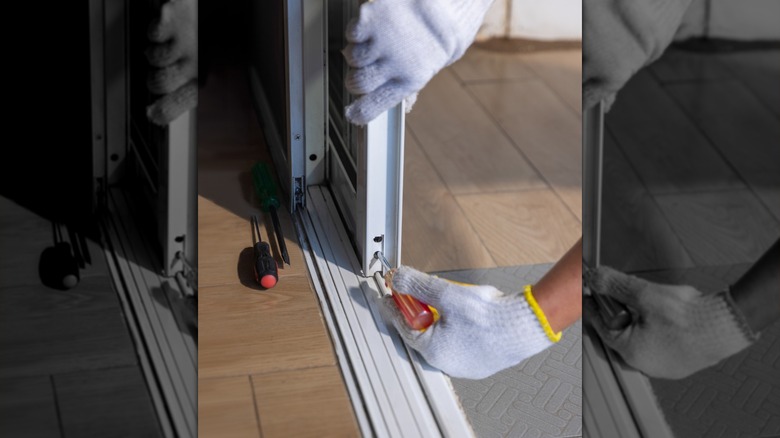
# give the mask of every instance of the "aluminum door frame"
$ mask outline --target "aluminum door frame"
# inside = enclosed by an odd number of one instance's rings
[[[325,5],[325,0],[284,0],[284,47],[286,71],[285,84],[286,132],[278,132],[270,103],[255,66],[250,66],[249,71],[251,91],[281,185],[281,190],[288,197],[286,207],[291,213],[305,204],[305,189],[307,185],[321,183],[324,178],[326,157],[325,151],[326,115],[325,106],[326,81],[323,52],[325,26],[321,19]]]
[[[89,0],[90,67],[91,99],[92,169],[92,189],[93,209],[98,207],[101,202],[101,194],[104,190],[106,174],[105,165],[106,156],[105,135],[105,118],[106,114],[105,95],[105,78],[104,71],[105,65],[104,54],[105,50],[104,45],[105,26],[104,19],[104,0]]]
[[[367,125],[359,142],[356,205],[357,214],[355,238],[363,276],[371,276],[375,272],[383,270],[381,264],[375,262],[374,254],[380,250],[393,266],[399,266],[401,261],[404,142],[404,109],[401,103],[378,117]]]
[[[102,213],[101,222],[102,240],[108,265],[139,355],[139,359],[164,437],[187,437],[196,435],[197,419],[196,393],[197,389],[196,375],[197,345],[181,334],[174,310],[151,296],[160,287],[175,296],[193,294],[196,283],[183,280],[181,273],[196,266],[197,243],[195,133],[195,111],[190,111],[173,121],[166,130],[162,157],[158,191],[159,234],[155,236],[163,250],[163,261],[155,252],[148,235],[141,235],[132,216],[132,207],[125,203],[117,204],[115,194],[121,192],[118,184],[126,174],[124,165],[131,150],[129,139],[129,59],[127,49],[129,2],[125,0],[90,0],[90,62],[92,115],[93,187],[94,204]]]
[[[362,274],[368,276],[382,268],[372,261],[375,251],[382,251],[391,263],[400,264],[403,173],[404,109],[401,103],[365,126],[355,131],[359,148],[357,160],[357,188],[347,183],[336,159],[327,155],[334,150],[328,139],[328,127],[327,0],[286,0],[285,5],[285,47],[287,70],[287,133],[278,133],[270,115],[271,111],[257,73],[250,70],[252,88],[283,190],[288,195],[290,212],[306,205],[306,187],[323,184],[330,179],[342,212],[346,218],[361,260]]]
[[[92,103],[93,205],[97,207],[104,202],[108,187],[119,182],[124,175],[124,163],[129,152],[128,67],[127,41],[129,6],[128,0],[89,0],[90,26],[90,62]],[[193,278],[197,259],[197,200],[195,192],[197,171],[196,158],[196,111],[190,110],[173,121],[166,130],[160,169],[157,205],[158,211],[158,239],[163,252],[163,265],[161,269],[166,276],[173,276],[180,272],[188,272],[188,277]]]
[[[296,222],[306,263],[332,339],[336,356],[363,436],[397,437],[440,437],[465,438],[474,437],[474,433],[454,391],[448,376],[427,364],[415,351],[407,347],[394,328],[382,318],[379,301],[381,293],[386,293],[383,282],[362,274],[359,260],[347,235],[348,231],[341,220],[330,190],[321,186],[311,186],[309,190],[309,206],[298,211]]]
[[[160,168],[161,172],[160,179],[162,183],[158,195],[158,231],[163,250],[163,274],[170,277],[182,272],[187,279],[190,288],[197,289],[196,276],[197,268],[197,206],[196,111],[190,110],[180,116],[169,124]]]

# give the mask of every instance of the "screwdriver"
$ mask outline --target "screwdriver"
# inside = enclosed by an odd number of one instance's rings
[[[275,260],[271,254],[270,244],[262,241],[260,232],[258,216],[254,215],[251,218],[253,238],[254,268],[256,281],[264,288],[269,289],[275,286],[278,281],[278,268]]]
[[[627,307],[623,304],[609,296],[607,296],[590,289],[591,295],[599,308],[604,323],[609,330],[623,330],[631,323],[632,317]],[[585,276],[589,275],[590,268],[583,263],[583,272]]]
[[[42,282],[46,285],[53,288],[61,290],[67,290],[76,286],[79,282],[80,278],[78,262],[71,249],[71,244],[64,240],[62,229],[60,224],[52,221],[52,227],[54,238],[54,246],[49,247],[44,250],[40,257],[39,269]]]
[[[387,271],[384,277],[386,286],[390,289],[393,300],[403,315],[408,325],[412,328],[416,330],[424,331],[439,319],[438,311],[434,308],[418,300],[410,295],[400,293],[392,288],[392,278],[395,271],[391,266],[381,251],[377,251],[374,255],[376,259],[380,261]]]
[[[262,210],[270,212],[274,229],[284,262],[290,266],[290,259],[285,240],[283,236],[277,210],[280,205],[277,197],[275,184],[270,172],[266,163],[257,162],[252,169],[252,174],[255,191],[260,201]]]

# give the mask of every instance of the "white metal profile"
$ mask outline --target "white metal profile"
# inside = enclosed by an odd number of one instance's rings
[[[358,159],[356,225],[355,239],[361,262],[361,269],[365,276],[371,276],[375,270],[381,270],[381,265],[373,262],[373,255],[380,250],[393,265],[398,266],[401,260],[401,241],[403,190],[404,130],[404,112],[402,103],[369,123],[359,144]]]
[[[315,286],[331,334],[342,371],[363,436],[400,437],[471,437],[473,433],[446,376],[422,362],[419,357],[408,349],[393,327],[386,324],[382,317],[379,306],[380,288],[372,277],[362,276],[358,258],[351,246],[347,231],[341,222],[332,197],[326,188],[312,186],[308,192],[308,206],[298,217],[303,239],[306,259],[313,274]]]
[[[178,272],[183,272],[190,276],[197,265],[197,207],[196,180],[197,176],[196,155],[196,115],[194,110],[190,110],[171,122],[167,130],[167,140],[163,146],[163,158],[160,168],[162,183],[159,192],[158,206],[159,212],[159,231],[163,249],[163,268],[166,276],[174,276]]]
[[[182,273],[196,267],[196,205],[195,112],[191,111],[179,117],[155,138],[145,138],[138,141],[154,141],[159,148],[159,165],[144,166],[138,158],[141,150],[150,155],[150,149],[135,145],[130,138],[131,113],[129,104],[131,96],[142,100],[147,90],[130,90],[131,65],[129,53],[132,38],[139,30],[138,26],[130,26],[130,8],[148,6],[121,0],[90,0],[90,66],[92,89],[93,180],[96,206],[101,207],[102,242],[110,273],[125,315],[163,435],[167,437],[189,437],[197,435],[197,345],[178,303],[193,292],[194,282],[182,281]],[[148,188],[149,203],[140,208],[133,204],[123,183],[131,178],[140,178],[128,186]],[[156,233],[138,225],[139,215],[155,213],[158,227]],[[140,173],[126,172],[130,162],[138,163]]]
[[[282,192],[288,196],[288,210],[292,212],[305,202],[305,178],[307,172],[324,174],[323,166],[307,165],[306,154],[316,156],[318,162],[324,160],[324,97],[323,56],[322,52],[324,24],[316,18],[323,14],[324,1],[285,0],[284,5],[284,18],[285,92],[286,108],[284,132],[278,132],[276,121],[280,114],[274,114],[258,70],[261,66],[253,65],[249,67],[250,86],[254,102],[257,107],[271,155],[281,182]],[[312,143],[308,146],[304,146],[308,141]]]

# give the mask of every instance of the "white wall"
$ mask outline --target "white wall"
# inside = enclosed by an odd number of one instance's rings
[[[483,26],[478,35],[478,39],[487,39],[493,37],[512,37],[547,40],[564,39],[582,39],[582,0],[495,0],[485,19]],[[710,1],[711,15],[709,21],[710,32],[709,36],[714,37],[747,40],[780,40],[780,0],[694,0],[686,15],[676,38],[682,39],[694,36],[703,36],[705,25],[705,2]]]
[[[744,40],[780,40],[780,1],[776,0],[694,0],[685,17],[676,39],[680,39],[704,35],[706,18],[705,10],[706,2],[710,3],[709,36],[713,37]]]
[[[507,37],[546,40],[579,40],[582,36],[582,0],[495,0],[485,19],[482,29],[478,35],[478,39],[486,39],[492,37]]]

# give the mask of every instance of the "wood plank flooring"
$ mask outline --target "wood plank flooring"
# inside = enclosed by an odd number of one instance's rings
[[[543,187],[544,182],[527,161],[489,116],[480,107],[449,70],[444,70],[431,81],[421,93],[407,120],[408,129],[417,140],[429,159],[434,169],[439,172],[452,194],[486,193]],[[409,190],[416,190],[413,185]]]
[[[481,195],[466,195],[458,197],[458,202],[480,237],[487,243],[492,256],[500,266],[524,265],[544,263],[556,260],[578,240],[581,234],[581,224],[550,190],[528,191],[493,194],[489,196]]]
[[[673,99],[647,70],[641,70],[620,93],[607,118],[607,127],[620,145],[632,145],[622,149],[651,194],[696,190],[717,190],[743,188],[744,184],[712,146],[708,140]]]
[[[604,141],[603,179],[604,194],[602,202],[602,240],[601,255],[603,262],[623,271],[641,271],[660,267],[686,267],[693,266],[692,260],[659,207],[654,197],[647,191],[611,135],[607,132]],[[623,242],[632,242],[628,246]]]
[[[554,262],[580,237],[581,229],[581,50],[573,50],[508,54],[472,47],[463,58],[436,76],[422,91],[414,108],[407,116],[407,153],[405,165],[404,228],[402,262],[425,271],[438,271]]]
[[[255,409],[254,395],[249,376],[238,376],[234,377],[214,378],[200,378],[198,387],[199,399],[198,431],[200,436],[233,438],[248,437],[261,437],[260,430]]]
[[[57,404],[54,392],[54,387],[50,376],[33,376],[0,379],[0,385],[3,395],[0,399],[0,427],[4,435],[10,436],[19,435],[44,438],[61,436]]]
[[[777,86],[765,79],[780,71],[779,50],[716,54],[689,53],[673,48],[648,69],[641,72],[622,90],[606,121],[608,134],[605,145],[604,218],[602,249],[605,263],[630,271],[672,269],[753,263],[780,235],[780,117],[774,109],[780,99]]]
[[[331,366],[310,368],[303,370],[293,370],[251,376],[256,398],[256,408],[262,424],[263,436],[267,438],[277,437],[282,438],[294,436],[315,438],[324,437],[347,437],[358,436],[353,417],[343,414],[344,410],[350,406],[347,394],[343,390],[343,385],[339,369]],[[289,412],[302,412],[306,415],[291,416]]]
[[[765,252],[780,235],[780,226],[749,190],[735,190],[736,191],[690,193],[662,195],[656,197],[662,210],[671,223],[672,228],[680,238],[683,245],[691,256],[696,266],[723,265],[754,262]]]
[[[113,287],[102,249],[96,242],[86,238],[89,261],[81,271],[80,284],[67,291],[56,290],[43,285],[39,276],[39,259],[43,250],[53,244],[53,233],[50,221],[0,196],[0,247],[11,250],[2,252],[0,259],[0,389],[0,436],[118,436],[159,436],[161,431],[116,292]]]
[[[54,382],[59,403],[59,411],[65,436],[138,436],[151,437],[160,435],[159,429],[155,421],[149,421],[156,415],[150,403],[144,377],[139,367],[133,366],[85,371],[54,376]]]
[[[344,384],[297,239],[290,216],[285,210],[279,213],[291,261],[291,266],[283,265],[268,215],[260,215],[263,239],[270,242],[279,266],[280,280],[276,287],[267,291],[260,290],[253,277],[250,214],[260,214],[252,192],[249,170],[257,160],[271,161],[251,107],[246,71],[238,66],[222,65],[212,67],[208,85],[200,91],[199,122],[199,316],[199,437],[249,437],[298,436],[306,430],[317,431],[318,436],[355,436],[358,430]]]
[[[431,271],[442,270],[455,266],[491,267],[496,265],[484,243],[461,209],[456,198],[447,188],[413,137],[407,129],[405,147],[404,192],[402,249],[404,262],[421,264]],[[425,244],[436,241],[435,245]]]

